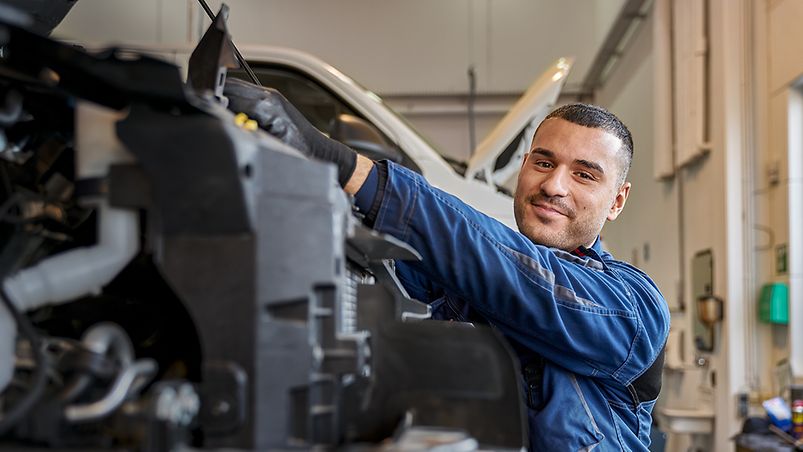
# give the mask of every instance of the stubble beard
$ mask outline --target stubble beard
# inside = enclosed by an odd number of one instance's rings
[[[514,214],[519,231],[534,243],[552,248],[556,248],[567,251],[572,251],[582,245],[588,245],[594,241],[601,230],[605,219],[585,218],[578,218],[575,210],[558,199],[551,199],[541,194],[534,194],[526,197],[516,197],[514,201]],[[548,226],[540,219],[531,212],[528,216],[527,207],[536,203],[542,203],[554,206],[567,215],[568,223],[565,227],[558,229]]]

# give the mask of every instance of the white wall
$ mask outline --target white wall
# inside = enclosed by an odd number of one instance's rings
[[[314,53],[381,94],[463,93],[468,87],[466,71],[472,63],[476,69],[479,92],[520,92],[528,86],[531,80],[553,61],[568,54],[577,57],[577,66],[568,79],[570,86],[581,81],[623,0],[508,0],[504,1],[482,0],[409,0],[397,1],[349,0],[229,0],[230,12],[229,28],[237,44],[267,44],[294,47]],[[86,41],[115,41],[171,44],[184,43],[198,38],[201,13],[194,0],[81,0],[56,32],[60,36]],[[210,7],[217,13],[220,1],[210,1]]]
[[[191,20],[188,16],[188,8],[196,2],[189,0],[139,0],[135,1],[119,0],[82,0],[77,2],[65,19],[54,31],[54,37],[72,39],[82,42],[113,43],[163,43],[176,44],[187,43],[194,39]]]

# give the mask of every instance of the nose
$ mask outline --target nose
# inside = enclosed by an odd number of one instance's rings
[[[564,197],[568,195],[568,181],[566,171],[558,167],[546,174],[546,178],[541,183],[540,189],[543,194],[549,197]]]

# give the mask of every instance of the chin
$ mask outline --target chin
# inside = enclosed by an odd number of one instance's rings
[[[534,243],[552,248],[560,248],[560,244],[564,241],[559,237],[557,237],[549,231],[545,231],[538,228],[542,225],[538,225],[521,232]]]

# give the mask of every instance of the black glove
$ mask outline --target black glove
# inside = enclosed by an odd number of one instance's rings
[[[237,79],[226,79],[224,94],[229,100],[228,109],[236,113],[243,113],[257,122],[261,128],[286,144],[297,149],[307,156],[316,159],[334,163],[338,170],[338,181],[343,188],[355,170],[357,153],[340,142],[330,139],[313,126],[287,99],[274,89],[262,87]]]

